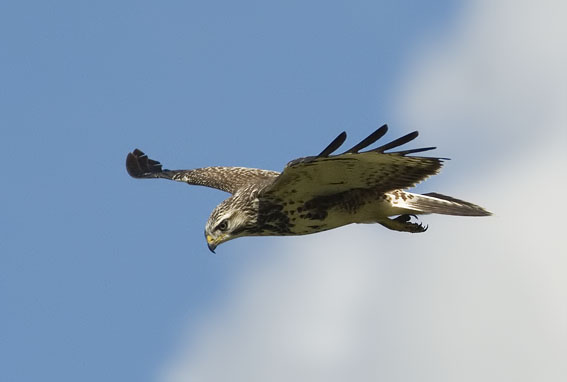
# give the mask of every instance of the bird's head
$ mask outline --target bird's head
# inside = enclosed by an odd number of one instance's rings
[[[211,214],[205,226],[205,236],[209,250],[214,253],[215,248],[220,244],[232,239],[243,236],[250,235],[249,229],[254,226],[256,219],[256,215],[252,206],[252,202],[248,203],[245,199],[238,198],[238,195],[234,195],[224,201],[215,208]]]

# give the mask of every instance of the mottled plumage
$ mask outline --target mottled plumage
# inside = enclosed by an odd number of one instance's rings
[[[162,178],[220,189],[233,194],[214,209],[206,224],[205,234],[209,248],[212,252],[217,245],[228,240],[243,236],[276,235],[303,235],[322,231],[353,223],[379,223],[390,229],[407,232],[423,232],[428,228],[410,221],[410,216],[432,213],[465,216],[486,216],[491,214],[477,205],[437,193],[419,195],[404,191],[440,171],[443,159],[408,155],[435,149],[433,147],[387,152],[416,138],[419,133],[413,132],[377,148],[361,151],[371,145],[385,134],[388,127],[384,125],[353,147],[338,155],[330,155],[346,141],[346,132],[342,133],[318,155],[296,159],[288,163],[282,173],[266,170],[237,167],[210,167],[187,170],[164,170],[160,163],[147,157],[143,152],[137,149],[127,155],[126,165],[128,173],[134,178]]]

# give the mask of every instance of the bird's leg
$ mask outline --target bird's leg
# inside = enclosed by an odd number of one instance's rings
[[[411,217],[418,218],[414,215],[404,214],[392,219],[388,218],[381,219],[377,221],[380,224],[389,229],[397,231],[414,233],[418,233],[425,232],[428,228],[428,226],[424,226],[420,223],[411,223],[410,221]]]

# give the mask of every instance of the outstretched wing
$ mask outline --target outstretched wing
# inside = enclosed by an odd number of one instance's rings
[[[172,170],[162,169],[162,165],[157,161],[149,158],[140,149],[136,149],[127,155],[126,162],[126,167],[128,174],[135,178],[160,178],[183,182],[193,185],[199,185],[214,188],[234,194],[238,190],[250,184],[264,184],[272,182],[280,173],[273,171],[240,167],[210,167],[185,170]]]
[[[411,187],[430,176],[436,174],[441,167],[443,158],[434,158],[407,156],[409,154],[431,150],[436,147],[429,147],[385,153],[414,139],[418,136],[418,131],[411,133],[377,148],[362,152],[361,150],[372,144],[384,135],[388,128],[384,125],[362,141],[348,150],[338,155],[329,155],[339,148],[346,139],[346,133],[342,133],[318,155],[294,160],[288,163],[284,170],[274,182],[264,190],[262,195],[266,197],[286,198],[293,195],[294,199],[308,199],[314,197],[340,193],[356,189],[373,189],[385,192],[397,189],[403,189]]]

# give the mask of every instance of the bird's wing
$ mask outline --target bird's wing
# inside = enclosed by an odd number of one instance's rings
[[[262,184],[272,182],[280,173],[273,171],[240,167],[210,167],[185,170],[172,170],[162,169],[160,162],[151,159],[139,149],[136,149],[127,155],[126,162],[126,168],[129,174],[135,178],[162,178],[187,183],[193,185],[199,185],[214,188],[234,194],[238,190],[250,184]]]
[[[443,158],[416,157],[407,155],[414,153],[435,149],[435,147],[429,147],[384,153],[416,138],[418,133],[414,132],[374,149],[363,152],[361,150],[372,144],[384,135],[388,127],[384,125],[362,141],[343,153],[333,156],[329,155],[340,147],[346,138],[346,133],[342,133],[317,156],[300,158],[289,162],[282,172],[273,183],[264,189],[261,195],[267,198],[281,198],[308,199],[312,197],[341,193],[355,189],[373,189],[386,192],[397,189],[403,189],[411,187],[430,176],[436,174],[441,167]]]

